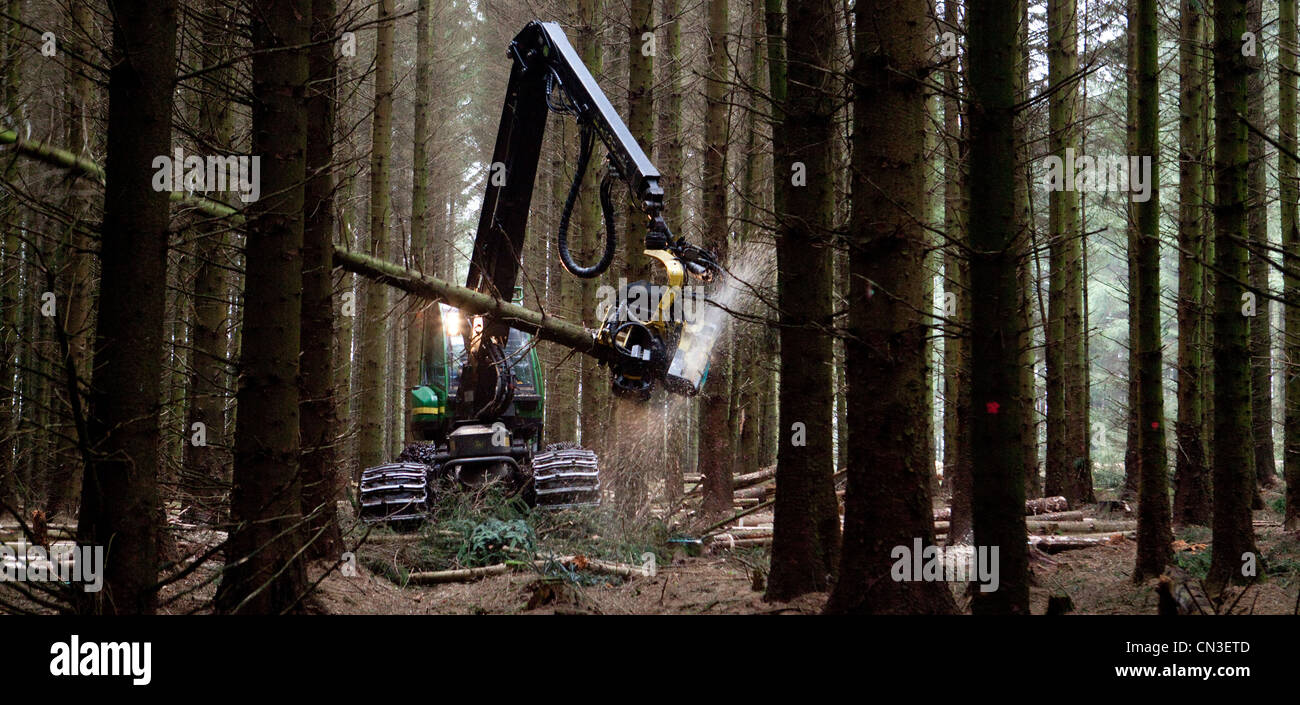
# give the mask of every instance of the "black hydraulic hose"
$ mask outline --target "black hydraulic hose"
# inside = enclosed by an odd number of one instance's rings
[[[577,165],[575,175],[565,202],[557,234],[560,259],[564,268],[572,274],[581,278],[594,278],[604,273],[613,262],[616,246],[613,218],[613,211],[608,192],[607,179],[601,183],[601,201],[606,223],[606,240],[603,256],[596,264],[589,267],[580,266],[573,258],[568,247],[568,232],[571,216],[579,194],[581,184],[589,163],[594,146],[595,132],[588,123],[583,128]]]
[[[485,343],[487,347],[483,354],[487,363],[493,368],[496,375],[494,395],[475,415],[479,421],[491,421],[501,416],[506,410],[513,399],[512,372],[505,355],[500,346],[494,343]]]

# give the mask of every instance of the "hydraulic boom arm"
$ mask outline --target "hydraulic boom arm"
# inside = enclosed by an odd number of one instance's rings
[[[707,252],[674,238],[663,218],[664,196],[659,173],[630,132],[557,24],[535,21],[528,24],[509,45],[512,67],[466,285],[471,289],[507,298],[516,282],[548,110],[574,115],[583,132],[583,147],[575,183],[567,202],[559,239],[560,254],[566,269],[581,277],[596,277],[609,267],[614,249],[608,183],[602,186],[602,201],[606,207],[607,235],[605,256],[593,267],[580,267],[569,257],[566,237],[568,220],[595,136],[606,146],[611,171],[624,182],[646,217],[645,249],[670,251],[690,273],[707,278],[718,268]]]
[[[580,150],[574,176],[556,234],[556,250],[567,272],[586,279],[605,273],[613,260],[616,247],[611,190],[615,177],[624,183],[644,217],[645,254],[666,267],[667,287],[656,287],[649,308],[633,309],[620,302],[595,337],[595,345],[608,347],[615,392],[648,399],[653,379],[664,379],[672,391],[694,394],[706,375],[710,340],[691,346],[689,341],[702,330],[677,313],[684,295],[682,286],[686,273],[708,282],[720,269],[712,253],[674,236],[662,216],[665,196],[658,171],[637,142],[557,24],[532,21],[514,39],[508,48],[512,66],[466,283],[467,288],[509,301],[517,284],[536,174],[541,152],[547,114],[551,111],[574,116],[581,130]],[[606,227],[604,252],[598,262],[586,267],[574,261],[567,244],[570,219],[597,137],[607,150],[607,170],[599,191]],[[481,401],[475,416],[487,419],[509,406],[509,371],[499,350],[509,327],[508,321],[486,317],[473,335],[468,390]]]

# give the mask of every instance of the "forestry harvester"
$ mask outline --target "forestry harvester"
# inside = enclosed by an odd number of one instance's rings
[[[508,46],[512,67],[493,157],[493,171],[505,177],[488,179],[465,287],[501,299],[519,300],[523,292],[517,285],[530,205],[548,111],[575,117],[581,135],[575,175],[562,210],[554,249],[566,270],[579,278],[597,278],[611,266],[616,248],[613,202],[614,180],[622,180],[645,218],[644,255],[664,265],[667,286],[640,281],[629,284],[603,318],[584,351],[610,368],[612,392],[641,401],[649,400],[656,379],[671,393],[695,395],[707,376],[708,358],[717,334],[701,316],[688,321],[682,312],[703,306],[684,306],[682,298],[697,295],[696,287],[682,287],[688,275],[708,283],[720,269],[714,254],[674,236],[663,219],[664,197],[659,175],[556,23],[530,22]],[[421,330],[420,385],[411,390],[411,428],[418,442],[405,449],[396,462],[364,469],[359,486],[362,519],[399,525],[423,522],[441,491],[499,483],[531,504],[553,508],[598,504],[600,488],[596,454],[568,442],[541,444],[545,389],[532,335],[511,327],[511,320],[492,315],[468,317],[439,302],[425,307],[412,322]],[[569,222],[597,137],[607,149],[607,166],[599,191],[605,226],[604,251],[598,262],[586,267],[573,260],[568,241]]]

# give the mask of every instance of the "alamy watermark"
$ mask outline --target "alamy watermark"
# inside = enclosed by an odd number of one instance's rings
[[[1145,202],[1150,199],[1153,191],[1151,156],[1104,155],[1096,157],[1076,154],[1074,148],[1066,148],[1064,159],[1056,154],[1045,157],[1046,172],[1041,180],[1044,190],[1056,191],[1102,192],[1107,191],[1130,192],[1132,202]]]
[[[241,201],[248,203],[257,201],[260,197],[260,156],[186,155],[178,146],[172,155],[161,155],[153,159],[152,166],[156,171],[151,184],[155,191],[198,193],[221,192],[237,192]]]
[[[77,546],[69,544],[56,544],[48,550],[38,545],[27,546],[22,555],[9,545],[0,544],[0,582],[59,582],[69,584],[81,584],[84,592],[91,593],[99,592],[103,586],[104,548],[100,546]]]
[[[624,306],[631,317],[642,322],[650,321],[655,317],[664,298],[671,297],[670,302],[664,311],[665,319],[689,323],[697,322],[707,305],[704,289],[689,285],[672,287],[658,284],[630,287],[626,278],[619,277],[618,286],[600,285],[596,292],[596,310],[598,318],[603,320],[615,307]]]
[[[921,538],[915,538],[912,546],[900,545],[893,547],[890,555],[895,561],[891,568],[891,578],[897,582],[923,581],[928,582],[977,582],[981,592],[993,592],[999,587],[999,548],[995,546],[964,546],[942,547],[933,545],[923,546]]]
[[[51,658],[49,668],[50,674],[57,677],[62,676],[84,677],[89,676],[126,676],[132,678],[132,685],[147,685],[152,681],[151,670],[151,642],[111,642],[81,641],[79,635],[73,633],[67,641],[54,642],[50,647]]]

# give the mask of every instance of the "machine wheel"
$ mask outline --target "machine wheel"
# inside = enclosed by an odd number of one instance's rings
[[[428,481],[429,466],[420,463],[398,462],[367,468],[362,473],[359,495],[361,520],[369,524],[385,522],[396,530],[411,530],[427,519],[431,504],[431,494]]]
[[[545,451],[536,454],[532,461],[533,480],[531,490],[536,496],[536,506],[549,509],[559,509],[581,506],[597,506],[600,502],[600,491],[598,457],[593,451],[583,449],[570,441],[548,444]]]

